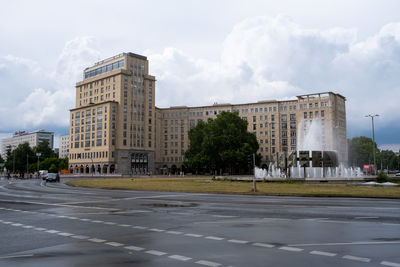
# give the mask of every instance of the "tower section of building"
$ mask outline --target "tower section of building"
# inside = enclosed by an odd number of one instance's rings
[[[155,122],[155,77],[148,74],[148,61],[146,57],[132,53],[123,53],[116,56],[103,60],[84,70],[83,81],[76,83],[76,107],[70,110],[70,143],[69,168],[75,173],[99,173],[144,174],[154,170]]]

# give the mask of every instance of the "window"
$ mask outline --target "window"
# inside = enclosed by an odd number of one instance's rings
[[[307,119],[307,112],[304,112],[304,119]]]
[[[281,115],[281,121],[285,122],[286,120],[287,122],[287,116],[288,115],[285,114]]]

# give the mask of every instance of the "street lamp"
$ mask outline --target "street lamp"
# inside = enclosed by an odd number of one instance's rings
[[[374,130],[374,117],[378,117],[379,115],[380,114],[376,114],[374,115],[369,114],[364,117],[371,117],[372,121],[372,130],[373,146],[373,152],[374,166],[374,170],[376,170],[376,162],[375,147]]]
[[[39,159],[41,155],[41,153],[36,153],[37,159],[38,157],[37,164],[37,178],[39,178]]]

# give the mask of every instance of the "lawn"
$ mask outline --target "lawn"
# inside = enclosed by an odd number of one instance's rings
[[[238,194],[282,195],[287,196],[302,196],[325,197],[364,197],[387,198],[400,198],[400,187],[352,186],[344,184],[307,184],[299,182],[257,182],[257,193],[252,192],[253,186],[252,182],[214,180],[210,178],[113,178],[109,179],[70,180],[67,184],[73,186],[112,189],[155,191],[184,192],[207,193]]]

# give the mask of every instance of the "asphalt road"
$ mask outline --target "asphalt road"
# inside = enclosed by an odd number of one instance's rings
[[[0,178],[0,266],[212,266],[389,266],[400,267],[400,201],[380,199],[280,197],[131,191],[73,188],[61,183],[43,183],[38,180],[8,180]]]

